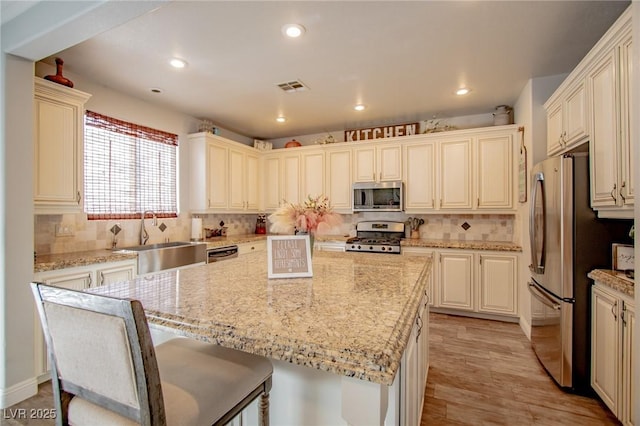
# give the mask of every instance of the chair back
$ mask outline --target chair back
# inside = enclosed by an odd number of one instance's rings
[[[78,397],[144,425],[162,425],[166,423],[162,392],[155,354],[144,312],[140,301],[120,299],[51,286],[40,283],[31,283],[49,352],[55,404],[59,414],[59,421],[63,424],[67,423],[68,404],[73,397]]]

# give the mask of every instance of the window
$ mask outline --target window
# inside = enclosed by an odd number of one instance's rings
[[[177,217],[176,168],[177,135],[126,122],[93,112],[87,111],[85,115],[84,172],[85,198],[85,211],[90,219],[133,219],[141,217],[142,211],[151,210],[159,217]]]

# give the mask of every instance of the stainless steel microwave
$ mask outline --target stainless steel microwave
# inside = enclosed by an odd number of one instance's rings
[[[373,182],[361,182],[353,184],[353,212],[376,211],[393,211],[397,212],[402,211],[404,206],[403,201],[404,189],[402,181],[390,181],[377,183]]]

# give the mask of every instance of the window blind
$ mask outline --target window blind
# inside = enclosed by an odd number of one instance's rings
[[[144,211],[151,210],[159,217],[177,217],[176,173],[177,135],[127,122],[87,110],[85,114],[84,184],[85,188],[84,207],[89,219],[139,219]]]

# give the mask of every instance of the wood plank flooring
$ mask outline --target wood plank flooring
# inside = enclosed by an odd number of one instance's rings
[[[430,313],[430,367],[421,425],[554,425],[619,425],[615,418],[598,400],[566,393],[560,390],[549,377],[538,362],[525,335],[517,324]],[[53,407],[51,386],[47,383],[41,385],[39,394],[11,408],[37,409]],[[54,424],[53,420],[11,418],[11,409],[1,410],[1,426],[49,426]]]
[[[421,425],[618,425],[618,421],[599,400],[567,393],[558,388],[539,363],[526,337],[518,324],[430,313],[430,366]]]

